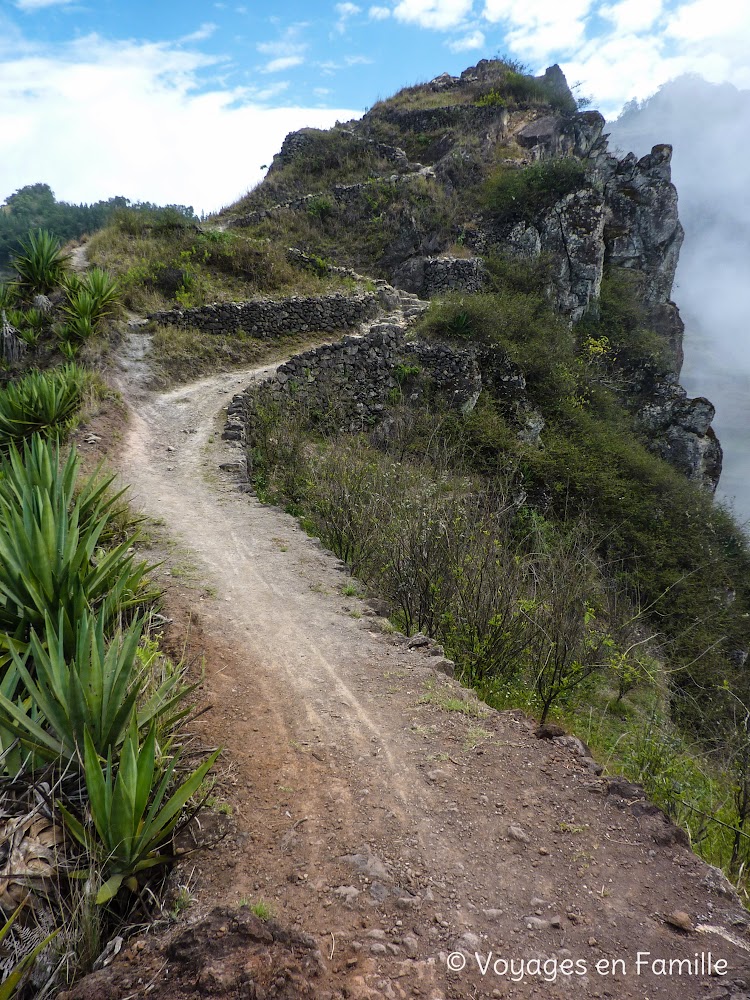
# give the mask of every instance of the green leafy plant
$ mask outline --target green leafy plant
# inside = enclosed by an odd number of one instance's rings
[[[41,634],[48,618],[61,622],[68,655],[75,649],[76,624],[88,610],[102,608],[111,623],[121,611],[141,604],[152,598],[145,587],[146,563],[135,563],[130,538],[106,551],[99,542],[117,508],[118,495],[106,495],[113,476],[100,482],[93,475],[76,496],[77,453],[73,450],[63,470],[49,455],[49,465],[42,461],[28,474],[17,451],[0,464],[0,649],[28,641],[32,628]],[[49,445],[34,441],[31,446],[40,460]],[[35,481],[40,474],[48,477],[47,488],[41,490]]]
[[[14,283],[8,282],[0,283],[0,310],[14,308],[18,300],[18,288]]]
[[[542,161],[526,167],[500,167],[486,182],[483,194],[485,206],[497,221],[503,223],[530,222],[540,211],[552,207],[555,202],[584,184],[586,179],[585,168],[579,160],[568,156]]]
[[[47,615],[42,636],[33,631],[26,655],[21,656],[11,647],[12,666],[32,700],[21,706],[0,692],[0,725],[38,758],[73,763],[84,742],[84,730],[88,732],[96,752],[102,757],[111,749],[117,751],[124,740],[130,717],[135,707],[137,729],[141,729],[166,714],[173,724],[187,712],[176,708],[191,689],[182,684],[179,672],[169,676],[140,707],[136,705],[146,675],[137,654],[144,621],[136,620],[128,630],[108,641],[105,635],[108,618],[106,609],[97,615],[85,612],[76,624],[75,649],[73,658],[66,656],[64,636],[64,613],[61,608],[57,627]]]
[[[72,362],[78,355],[80,348],[80,342],[73,334],[69,340],[66,331],[62,331],[58,339],[58,348],[63,356],[68,362]]]
[[[0,393],[0,448],[6,448],[14,442],[19,442],[35,433],[61,435],[68,429],[81,403],[83,388],[87,378],[83,370],[71,364],[45,372],[32,372],[16,382],[9,383]]]
[[[83,763],[92,821],[95,833],[63,804],[61,809],[70,832],[91,854],[99,859],[106,878],[97,895],[97,902],[103,904],[111,900],[124,884],[133,891],[138,889],[138,874],[173,860],[168,844],[188,802],[195,794],[221,751],[216,750],[167,797],[170,788],[175,780],[179,754],[171,758],[154,793],[153,788],[157,774],[156,761],[156,726],[152,723],[141,746],[137,718],[133,711],[116,772],[110,749],[103,769],[90,733],[85,730]]]
[[[498,89],[492,88],[491,90],[482,95],[474,102],[476,106],[483,107],[507,107],[507,99]]]
[[[33,294],[48,294],[61,284],[69,265],[70,255],[63,252],[59,240],[46,230],[38,230],[29,234],[26,240],[21,241],[21,251],[12,258],[12,266],[16,273],[19,286],[26,292]]]
[[[86,274],[82,282],[84,287],[93,300],[95,314],[97,322],[107,316],[113,314],[116,310],[120,292],[119,282],[105,270],[95,267]]]

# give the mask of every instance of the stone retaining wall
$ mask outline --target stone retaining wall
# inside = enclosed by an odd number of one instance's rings
[[[294,404],[330,417],[339,428],[357,430],[375,423],[385,408],[388,395],[397,385],[392,373],[397,353],[403,338],[403,327],[397,324],[381,323],[375,325],[362,337],[347,336],[337,343],[321,346],[295,356],[278,368],[273,376],[259,386],[252,386],[233,398],[228,411],[228,420],[224,435],[225,439],[244,441],[246,429],[258,405],[278,403]]]
[[[389,108],[379,112],[378,116],[406,131],[428,133],[439,129],[460,126],[468,131],[480,132],[490,128],[499,129],[502,134],[506,131],[509,118],[507,109],[497,106],[484,107],[465,104],[428,109],[407,109]]]
[[[425,257],[421,256],[408,259],[394,273],[393,282],[396,287],[415,293],[422,298],[430,298],[455,290],[472,293],[482,291],[486,285],[487,273],[481,258],[437,257]]]
[[[259,337],[266,337],[308,331],[333,332],[357,327],[361,323],[376,316],[379,308],[378,294],[371,292],[352,295],[340,293],[317,297],[293,297],[281,300],[260,299],[241,302],[219,303],[188,309],[176,309],[160,311],[150,315],[149,319],[163,324],[196,328],[211,334],[224,334],[241,330]]]

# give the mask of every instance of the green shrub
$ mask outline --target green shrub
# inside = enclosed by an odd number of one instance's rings
[[[552,207],[557,201],[586,184],[586,173],[584,165],[576,158],[562,157],[550,160],[544,160],[523,168],[504,166],[499,168],[486,181],[483,192],[483,202],[486,209],[497,222],[504,224],[523,222],[532,222],[539,213]]]
[[[17,276],[17,283],[27,295],[48,294],[61,284],[69,265],[69,255],[63,253],[59,242],[52,234],[45,230],[39,230],[29,234],[26,240],[21,241],[21,251],[12,258],[12,266]]]
[[[498,90],[494,88],[484,94],[476,98],[475,105],[481,107],[507,107],[507,98]]]
[[[24,447],[23,455],[13,448],[0,465],[0,650],[29,642],[32,629],[42,635],[49,617],[63,630],[65,656],[74,655],[77,624],[89,610],[100,610],[112,624],[122,612],[154,598],[145,587],[146,563],[136,563],[129,538],[109,550],[102,550],[100,540],[118,509],[119,495],[108,492],[114,477],[100,479],[96,473],[82,484],[77,482],[79,459],[73,448],[64,467],[60,468],[56,450],[36,437]]]
[[[318,195],[308,200],[306,208],[307,214],[311,217],[324,222],[332,216],[334,211],[334,205],[331,199],[324,195]]]
[[[80,406],[83,392],[87,379],[86,372],[74,365],[69,364],[60,368],[44,372],[32,372],[0,390],[0,450],[6,450],[11,444],[19,442],[37,433],[47,436],[62,436],[69,428]]]

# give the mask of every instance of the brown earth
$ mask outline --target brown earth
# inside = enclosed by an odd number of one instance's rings
[[[431,666],[441,659],[432,645],[412,650],[362,599],[342,594],[352,582],[339,561],[303,532],[292,517],[259,503],[223,465],[239,462],[237,447],[221,441],[222,412],[231,395],[269,369],[221,375],[157,395],[146,390],[145,335],[134,330],[124,353],[120,386],[131,409],[117,463],[136,505],[159,525],[170,642],[192,660],[196,678],[204,655],[199,705],[206,710],[192,726],[204,743],[225,747],[216,807],[203,815],[201,836],[213,846],[186,859],[171,875],[173,887],[187,886],[194,900],[169,932],[146,935],[129,944],[110,966],[66,993],[67,1000],[111,1000],[149,995],[173,1000],[201,995],[224,997],[404,998],[561,997],[664,998],[740,998],[750,991],[750,944],[747,917],[722,874],[702,863],[684,844],[685,837],[634,786],[596,776],[591,763],[557,740],[534,738],[534,724],[519,713],[497,713]],[[262,923],[241,903],[270,903],[275,920]],[[710,974],[708,954],[727,963],[727,975]],[[649,954],[637,968],[637,952]]]

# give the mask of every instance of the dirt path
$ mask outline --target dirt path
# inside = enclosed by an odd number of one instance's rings
[[[272,368],[218,375],[156,396],[143,389],[142,334],[132,331],[122,388],[133,409],[119,464],[137,507],[163,523],[175,546],[167,605],[179,621],[188,609],[207,653],[202,698],[210,707],[199,723],[205,740],[225,747],[233,816],[228,839],[190,863],[196,900],[187,918],[199,918],[213,905],[265,898],[282,924],[312,934],[322,952],[313,993],[278,984],[266,995],[332,997],[565,997],[575,988],[590,997],[740,997],[750,979],[744,917],[720,876],[675,841],[675,829],[625,785],[612,789],[566,747],[535,739],[526,719],[514,713],[487,712],[456,684],[430,668],[430,653],[407,649],[358,598],[341,595],[349,580],[337,560],[301,531],[294,519],[245,495],[220,464],[237,462],[237,447],[221,442],[222,411],[233,394]],[[706,969],[661,975],[636,965],[636,952],[651,952],[650,959],[690,959],[707,952],[728,962],[727,976],[708,975]],[[219,969],[209,969],[214,994],[249,997]],[[719,928],[686,934],[663,920],[677,910],[686,911],[692,924]],[[517,963],[543,959],[549,963],[541,976]],[[184,996],[163,978],[155,996]],[[491,967],[496,959],[516,961],[515,983],[503,965]],[[609,972],[603,961],[624,962]],[[486,974],[479,968],[492,952]],[[183,574],[195,576],[192,590]]]

